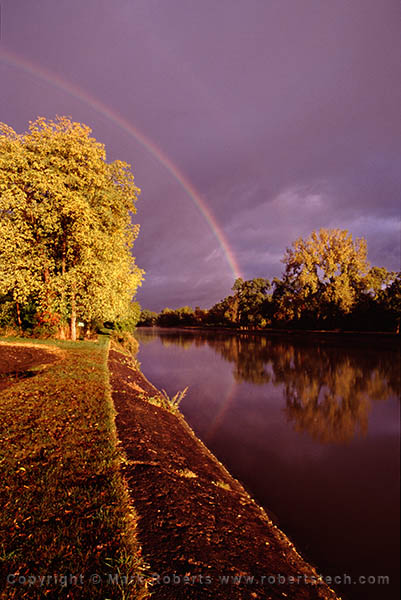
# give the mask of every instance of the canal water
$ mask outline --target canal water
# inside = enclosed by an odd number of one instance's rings
[[[191,427],[228,469],[276,520],[279,526],[294,542],[301,553],[325,576],[340,577],[345,583],[333,586],[346,600],[398,599],[399,539],[399,460],[400,354],[395,341],[369,336],[265,335],[185,330],[138,328],[136,334],[140,347],[138,358],[145,376],[159,389],[165,389],[170,396],[188,386],[188,392],[180,407]],[[381,576],[390,578],[390,584],[377,582]]]

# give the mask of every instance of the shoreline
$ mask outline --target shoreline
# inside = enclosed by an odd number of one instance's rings
[[[12,520],[16,509],[20,523],[16,540],[6,538],[10,547],[9,572],[36,573],[57,561],[61,573],[81,573],[81,579],[71,583],[66,597],[146,598],[149,592],[154,600],[258,600],[340,600],[335,592],[318,575],[316,568],[299,554],[292,542],[197,436],[171,402],[145,378],[132,358],[109,347],[109,339],[95,343],[69,344],[38,341],[35,349],[18,341],[8,344],[18,368],[25,369],[29,360],[33,368],[45,362],[43,351],[52,345],[63,350],[63,357],[48,368],[40,367],[31,380],[9,381],[10,387],[4,391],[4,411],[12,424],[21,447],[17,482],[13,468],[14,454],[9,458],[10,473],[4,475],[5,485],[14,484],[16,498],[23,482],[35,494],[35,519],[29,502],[9,505],[6,518]],[[38,422],[34,429],[36,447],[29,446],[15,419],[16,401],[20,394],[21,413],[31,422],[35,411],[43,409],[48,417],[44,428]],[[41,598],[41,588],[22,589],[8,585],[0,590],[0,597]],[[77,530],[82,538],[81,559],[77,558],[72,550]],[[101,587],[92,586],[89,573],[100,573]],[[59,544],[52,539],[53,526],[64,533]],[[56,592],[58,582],[50,580],[48,593]],[[53,488],[45,476],[48,471],[54,474]],[[22,555],[11,558],[17,542]],[[59,412],[67,414],[61,428]],[[38,546],[29,546],[31,540],[42,540]],[[102,515],[107,513],[107,518],[99,531]],[[52,427],[55,433],[48,439],[48,431]],[[65,484],[59,485],[61,473]]]
[[[125,355],[111,349],[108,363],[112,396],[116,412],[117,434],[126,455],[123,471],[132,501],[138,514],[138,536],[145,560],[159,578],[151,588],[155,599],[217,598],[228,599],[278,598],[335,600],[339,598],[329,586],[317,580],[317,570],[299,554],[290,540],[273,522],[265,512],[196,435],[180,413],[173,413],[153,403],[152,399],[161,394]],[[271,578],[275,575],[283,580],[273,583]],[[229,577],[230,583],[223,583],[221,576]],[[245,583],[245,579],[254,577],[252,585]],[[233,583],[240,576],[241,582]]]
[[[316,336],[323,337],[329,337],[334,338],[343,336],[347,338],[367,338],[371,336],[373,339],[394,340],[401,339],[400,333],[392,332],[370,331],[334,330],[312,330],[290,329],[253,329],[241,328],[192,326],[174,326],[170,327],[157,325],[151,326],[140,325],[136,329],[144,330],[159,330],[167,331],[172,330],[202,332],[202,333],[213,332],[219,332],[227,334],[231,334],[258,335],[268,337],[269,335],[276,336],[282,335],[292,337],[301,337],[299,336],[312,337]]]

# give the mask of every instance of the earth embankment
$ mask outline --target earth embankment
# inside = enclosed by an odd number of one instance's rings
[[[133,504],[139,516],[138,532],[145,559],[150,565],[153,574],[152,598],[169,600],[192,599],[286,599],[309,600],[322,599],[333,600],[338,597],[325,583],[318,581],[316,570],[300,556],[291,542],[274,524],[267,515],[196,436],[182,417],[152,403],[160,392],[148,382],[132,361],[121,353],[112,350],[108,358],[113,401],[117,411],[116,422],[118,435],[127,456],[124,471]],[[268,477],[268,464],[264,475]]]

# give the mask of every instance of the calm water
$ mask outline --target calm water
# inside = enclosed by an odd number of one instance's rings
[[[240,480],[257,501],[275,516],[279,525],[294,541],[304,556],[317,565],[319,572],[328,575],[372,576],[390,575],[392,585],[353,584],[334,586],[346,599],[398,599],[399,533],[399,427],[400,357],[395,345],[365,338],[361,340],[294,337],[279,337],[139,328],[136,335],[140,343],[139,359],[144,374],[159,388],[163,388],[171,395],[189,385],[189,391],[180,408],[193,429],[236,478]]]

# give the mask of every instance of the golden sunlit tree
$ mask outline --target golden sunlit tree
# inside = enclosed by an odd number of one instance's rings
[[[140,191],[135,185],[129,165],[118,160],[107,164],[104,146],[91,137],[91,129],[85,125],[73,122],[68,117],[57,117],[55,121],[42,118],[30,123],[28,132],[19,135],[7,125],[0,123],[0,295],[10,295],[15,302],[19,324],[21,327],[20,309],[29,302],[35,305],[37,313],[42,320],[61,325],[68,322],[71,338],[75,340],[77,319],[88,324],[96,320],[111,321],[128,316],[130,303],[143,277],[143,271],[137,267],[131,253],[133,243],[138,233],[138,226],[131,223],[131,214],[136,212],[135,204]]]
[[[367,289],[371,283],[368,276],[370,269],[367,259],[367,241],[361,238],[354,241],[351,234],[347,230],[331,229],[321,229],[317,232],[315,231],[306,239],[300,238],[293,243],[291,248],[287,248],[283,261],[286,266],[279,305],[279,312],[287,319],[299,318],[306,313],[312,314],[318,319],[324,315],[349,313],[355,304],[360,293]]]

